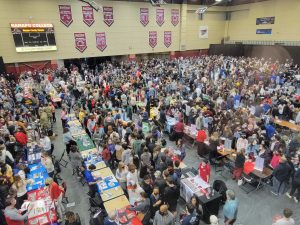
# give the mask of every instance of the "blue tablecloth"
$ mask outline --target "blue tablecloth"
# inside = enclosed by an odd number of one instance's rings
[[[27,187],[27,191],[30,191],[35,190],[41,187],[44,187],[45,185],[45,181],[49,176],[47,172],[45,167],[40,163],[38,164],[32,164],[28,166],[30,168],[30,172],[27,176],[27,179],[30,179],[34,181],[32,184],[28,183],[26,189]]]
[[[99,155],[94,154],[90,154],[89,156],[88,154],[88,157],[84,159],[84,163],[87,169],[88,167],[88,166],[92,164],[95,165],[99,162],[102,162],[103,160],[101,156]]]
[[[97,188],[99,193],[103,193],[102,192],[116,187],[120,185],[114,176],[112,175],[113,176],[108,176],[103,179],[101,178],[97,180],[101,182],[97,182]]]

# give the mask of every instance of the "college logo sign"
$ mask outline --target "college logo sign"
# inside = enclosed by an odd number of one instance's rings
[[[171,22],[175,27],[179,22],[179,10],[177,9],[172,9],[171,12]]]
[[[165,31],[164,34],[164,44],[167,48],[171,46],[170,45],[172,44],[172,35],[171,31]]]

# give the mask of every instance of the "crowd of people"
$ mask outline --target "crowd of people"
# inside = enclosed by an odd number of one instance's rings
[[[286,195],[297,203],[300,198],[300,183],[299,156],[300,136],[275,125],[274,119],[290,121],[296,124],[300,124],[299,93],[297,75],[300,69],[290,61],[282,63],[268,59],[216,56],[201,56],[203,57],[170,60],[157,59],[145,60],[140,62],[102,63],[91,69],[85,64],[54,70],[27,72],[22,74],[18,80],[8,76],[1,78],[0,103],[0,198],[7,224],[17,224],[10,221],[24,221],[31,209],[21,216],[18,211],[26,198],[26,189],[28,169],[24,163],[26,158],[28,139],[40,137],[39,143],[43,149],[41,162],[45,167],[50,177],[46,182],[52,200],[56,202],[59,221],[65,220],[68,225],[80,224],[79,216],[70,211],[66,213],[62,202],[64,190],[58,183],[52,158],[54,132],[52,126],[57,123],[55,115],[56,108],[61,108],[60,113],[61,125],[63,129],[63,141],[72,166],[79,176],[83,175],[88,183],[90,196],[94,197],[97,193],[95,181],[91,174],[95,166],[83,167],[83,160],[67,125],[68,113],[73,112],[94,142],[105,163],[113,170],[131,205],[129,210],[138,212],[144,225],[173,225],[177,221],[184,225],[198,225],[203,215],[203,210],[197,196],[192,197],[183,211],[178,213],[177,203],[180,196],[180,180],[183,172],[179,165],[186,156],[186,146],[183,139],[185,126],[195,125],[197,132],[196,139],[197,153],[202,158],[198,170],[199,176],[206,182],[211,183],[211,165],[215,165],[220,144],[236,150],[237,154],[234,164],[233,178],[237,181],[241,180],[245,163],[259,157],[264,158],[264,165],[273,169],[272,185],[272,193],[276,195],[282,194],[291,180],[291,189]],[[225,225],[234,224],[237,218],[238,208],[238,201],[233,190],[227,190],[225,204],[223,210]],[[285,209],[284,217],[274,222],[275,225],[294,225],[291,209]],[[104,225],[116,225],[116,212],[108,212],[108,217],[104,220]],[[30,79],[34,81],[34,86],[30,87],[25,95],[21,83]],[[169,131],[169,141],[166,135],[169,118],[175,118],[177,122]],[[170,142],[174,141],[173,148],[178,154],[177,158],[170,157]],[[53,103],[53,85],[62,101]],[[210,222],[214,225],[218,225],[218,215],[210,215]],[[12,172],[17,167],[18,173]]]

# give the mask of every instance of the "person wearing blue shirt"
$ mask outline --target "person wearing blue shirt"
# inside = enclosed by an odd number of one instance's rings
[[[225,219],[225,225],[233,225],[237,218],[238,208],[238,202],[236,198],[235,200],[235,194],[233,190],[228,189],[226,192],[227,199],[223,209],[223,211]]]
[[[108,216],[104,221],[104,225],[118,225],[118,223],[116,221],[117,215],[115,211],[111,211],[113,212],[108,212]]]
[[[92,173],[92,171],[96,169],[96,166],[94,164],[90,164],[92,165],[89,165],[89,167],[84,169],[83,172],[82,172],[85,179],[88,184],[89,188],[89,192],[88,194],[93,198],[95,195],[97,190],[96,181],[93,176]]]
[[[271,139],[276,132],[275,128],[272,123],[268,123],[270,124],[265,125],[266,133],[268,139]]]

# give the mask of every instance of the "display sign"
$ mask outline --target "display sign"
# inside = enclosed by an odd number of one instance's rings
[[[86,38],[85,33],[74,33],[75,44],[75,48],[81,52],[84,52],[87,47]]]
[[[199,33],[199,38],[202,39],[207,39],[208,37],[208,26],[206,25],[202,25],[204,26],[200,26]]]
[[[269,24],[274,24],[275,22],[275,17],[264,17],[260,18],[257,18],[256,21],[256,25]]]
[[[157,32],[155,31],[150,31],[149,34],[149,44],[153,49],[157,44]]]
[[[86,25],[90,26],[95,22],[93,8],[90,6],[82,6],[83,21]]]
[[[175,27],[179,22],[179,9],[172,9],[171,12],[171,22]]]
[[[100,51],[104,51],[105,50],[107,46],[106,41],[106,37],[105,32],[100,32],[102,33],[96,33],[96,46]]]
[[[158,8],[157,10],[156,8],[156,21],[159,26],[162,26],[164,23],[164,9],[162,9]]]
[[[103,11],[104,23],[108,26],[110,27],[114,22],[113,11],[113,7],[103,7]]]
[[[67,27],[71,26],[70,25],[73,21],[72,16],[71,5],[59,5],[59,7],[60,21]]]
[[[32,24],[24,23],[26,24],[16,23],[9,24],[10,25],[17,52],[25,52],[48,51],[52,51],[57,50],[54,32],[54,29],[53,24]]]
[[[272,33],[272,29],[257,29],[256,32],[256,34],[266,34],[271,35]]]
[[[164,44],[167,48],[171,46],[170,45],[172,44],[172,32],[170,31],[165,31],[164,34]]]
[[[147,26],[147,25],[149,22],[149,9],[147,8],[140,8],[140,21],[143,26]]]

